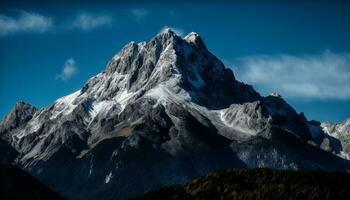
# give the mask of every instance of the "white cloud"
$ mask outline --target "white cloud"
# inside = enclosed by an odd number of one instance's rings
[[[131,9],[131,12],[134,17],[135,21],[139,22],[140,21],[150,13],[145,9],[139,8],[136,9]]]
[[[301,56],[287,55],[282,55],[272,56],[262,55],[250,56],[236,60],[233,68],[238,79],[253,85],[260,91],[266,94],[271,92],[276,91],[288,98],[305,99],[350,99],[350,53],[345,53],[337,54],[330,51],[326,51],[322,54],[316,55],[305,55]]]
[[[11,17],[4,15],[0,15],[0,35],[3,36],[10,34],[13,34],[19,32],[29,32],[42,33],[47,31],[51,28],[53,23],[51,18],[49,18],[39,14],[30,12],[20,11],[18,17]]]
[[[66,60],[64,65],[63,68],[62,72],[56,76],[56,79],[59,79],[64,81],[68,81],[73,75],[77,73],[77,68],[78,70],[75,60],[72,58],[70,58]]]
[[[100,27],[104,26],[108,26],[112,24],[112,17],[107,15],[98,15],[90,14],[85,12],[80,14],[73,20],[72,25],[72,27],[77,28],[82,30],[87,31]]]
[[[165,26],[159,31],[162,32],[165,30],[170,28],[172,30],[178,35],[182,37],[184,34],[184,30],[180,28],[176,27],[173,27]]]

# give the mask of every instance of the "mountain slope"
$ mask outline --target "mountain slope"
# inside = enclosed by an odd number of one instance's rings
[[[2,199],[34,199],[38,200],[42,199],[63,200],[59,195],[48,188],[42,183],[41,183],[34,178],[18,168],[13,166],[4,164],[0,164],[0,191]]]
[[[308,168],[349,172],[350,162],[334,155],[339,155],[341,151],[339,140],[324,133],[317,122],[309,122],[302,113],[299,114],[278,95],[262,97],[250,86],[236,80],[231,70],[225,67],[221,61],[209,52],[200,36],[193,32],[183,38],[177,35],[172,30],[168,29],[157,35],[148,42],[129,43],[109,61],[106,70],[90,79],[79,91],[59,99],[49,106],[40,110],[33,109],[28,103],[19,113],[17,105],[1,124],[0,137],[18,153],[15,164],[25,169],[57,191],[72,199],[102,199],[108,197],[122,199],[163,186],[182,183],[215,170],[230,168],[263,167],[280,168]]]
[[[332,124],[328,123],[322,123],[321,126],[324,132],[333,137],[338,139],[340,141],[342,150],[341,153],[342,156],[347,159],[350,159],[350,119],[348,119],[341,123]]]
[[[159,199],[296,199],[347,199],[350,194],[350,176],[345,174],[316,171],[302,170],[299,171],[285,170],[257,169],[243,170],[232,169],[228,170],[212,173],[183,185],[164,188],[150,192],[138,197],[132,198],[142,200],[150,199],[154,200]],[[328,184],[330,183],[337,183],[335,184]]]

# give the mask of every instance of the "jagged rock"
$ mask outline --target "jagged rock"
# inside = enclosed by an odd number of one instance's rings
[[[6,132],[8,132],[23,125],[31,119],[37,110],[37,108],[33,107],[33,106],[22,101],[20,101],[16,103],[14,107],[8,115],[6,115],[2,122],[0,124],[0,134]]]
[[[328,123],[322,123],[321,126],[324,132],[328,134],[331,137],[335,138],[340,141],[341,149],[340,153],[339,153],[341,157],[343,157],[347,159],[350,159],[350,119],[348,119],[341,123],[332,124]]]

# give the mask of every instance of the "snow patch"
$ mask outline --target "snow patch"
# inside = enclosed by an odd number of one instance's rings
[[[148,91],[145,95],[146,97],[150,97],[157,100],[157,104],[154,106],[156,106],[160,103],[164,105],[166,105],[168,102],[182,104],[186,102],[190,102],[191,98],[189,94],[184,90],[172,85],[173,81],[176,81],[174,80],[170,80],[170,81],[160,84],[154,88]]]
[[[31,120],[30,121],[28,124],[28,125],[30,128],[29,127],[29,132],[35,132],[39,130],[42,125],[42,124],[39,120],[37,116],[36,118],[35,118]]]
[[[339,157],[347,160],[350,160],[350,158],[348,154],[343,151],[340,151],[339,154],[335,154]]]
[[[61,98],[56,101],[54,106],[55,108],[50,118],[51,120],[56,118],[57,116],[61,114],[63,115],[67,115],[71,113],[74,109],[77,106],[73,104],[73,101],[79,96],[81,91],[79,90],[71,94]]]
[[[193,32],[189,33],[187,36],[186,35],[184,39],[188,42],[190,42],[195,43],[197,39],[199,36],[197,33]]]
[[[92,154],[90,161],[89,175],[90,177],[93,171],[93,157],[94,157]]]
[[[220,113],[220,118],[221,120],[226,126],[231,128],[242,133],[244,133],[251,136],[256,136],[259,131],[260,130],[255,130],[248,126],[248,125],[252,119],[249,115],[245,114],[243,110],[241,109],[240,105],[235,106],[237,107],[230,107],[226,109],[221,110]],[[229,116],[233,114],[235,116]],[[232,119],[227,119],[230,118]]]
[[[282,97],[279,93],[275,92],[273,92],[268,96],[279,97],[277,98],[282,98]]]
[[[120,105],[121,106],[121,110],[123,110],[126,106],[128,102],[136,93],[134,92],[130,92],[125,89],[125,90],[121,91],[123,92],[118,92],[118,93],[114,98]]]
[[[107,101],[94,102],[92,108],[89,113],[90,113],[90,115],[92,119],[97,115],[100,113],[104,113],[111,109],[117,102],[116,101],[106,100]]]
[[[113,175],[111,171],[105,178],[105,182],[106,184],[110,182],[110,181],[113,177]]]

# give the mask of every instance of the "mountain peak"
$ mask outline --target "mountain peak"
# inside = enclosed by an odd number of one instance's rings
[[[183,38],[179,36],[171,29],[167,28],[158,34],[148,42],[142,44],[130,43],[123,48],[109,63],[107,69],[108,81],[105,85],[104,97],[108,98],[127,90],[133,93],[143,93],[160,85],[171,85],[179,88],[188,93],[193,101],[199,104],[207,106],[211,108],[222,108],[227,107],[234,102],[240,102],[257,100],[260,95],[248,86],[235,80],[233,73],[230,69],[226,68],[220,60],[208,51],[201,37],[193,31]],[[101,86],[95,86],[95,90],[101,91]],[[97,84],[95,79],[89,85]],[[101,85],[105,79],[101,78]]]
[[[23,101],[18,101],[13,108],[9,114],[5,116],[4,120],[0,123],[0,133],[5,131],[7,130],[11,130],[24,124],[30,120],[38,109],[35,107]]]
[[[156,39],[161,39],[159,40],[163,41],[176,38],[180,39],[182,37],[178,35],[175,31],[170,28],[166,28],[164,29],[155,36]]]
[[[15,108],[24,107],[35,107],[30,104],[25,102],[26,101],[20,100],[16,102],[15,107]]]
[[[195,46],[199,48],[206,49],[207,49],[202,39],[199,34],[195,32],[192,32],[188,34],[188,35],[184,37],[184,41],[185,40],[189,43],[194,45]]]
[[[181,35],[182,33],[180,33],[177,31],[171,28],[167,27],[168,28],[164,28],[156,35],[162,35],[175,36],[182,37],[182,35]]]
[[[161,31],[159,34],[176,34],[175,31],[174,31],[170,28],[165,28],[162,30]]]
[[[277,92],[272,92],[269,96],[281,98],[283,97]]]
[[[190,33],[186,36],[184,38],[187,42],[191,43],[195,43],[197,39],[201,37],[195,32],[192,32]]]
[[[19,114],[22,112],[28,113],[32,113],[38,110],[37,108],[32,105],[21,100],[19,101],[17,101],[13,108],[11,112],[15,112]]]

